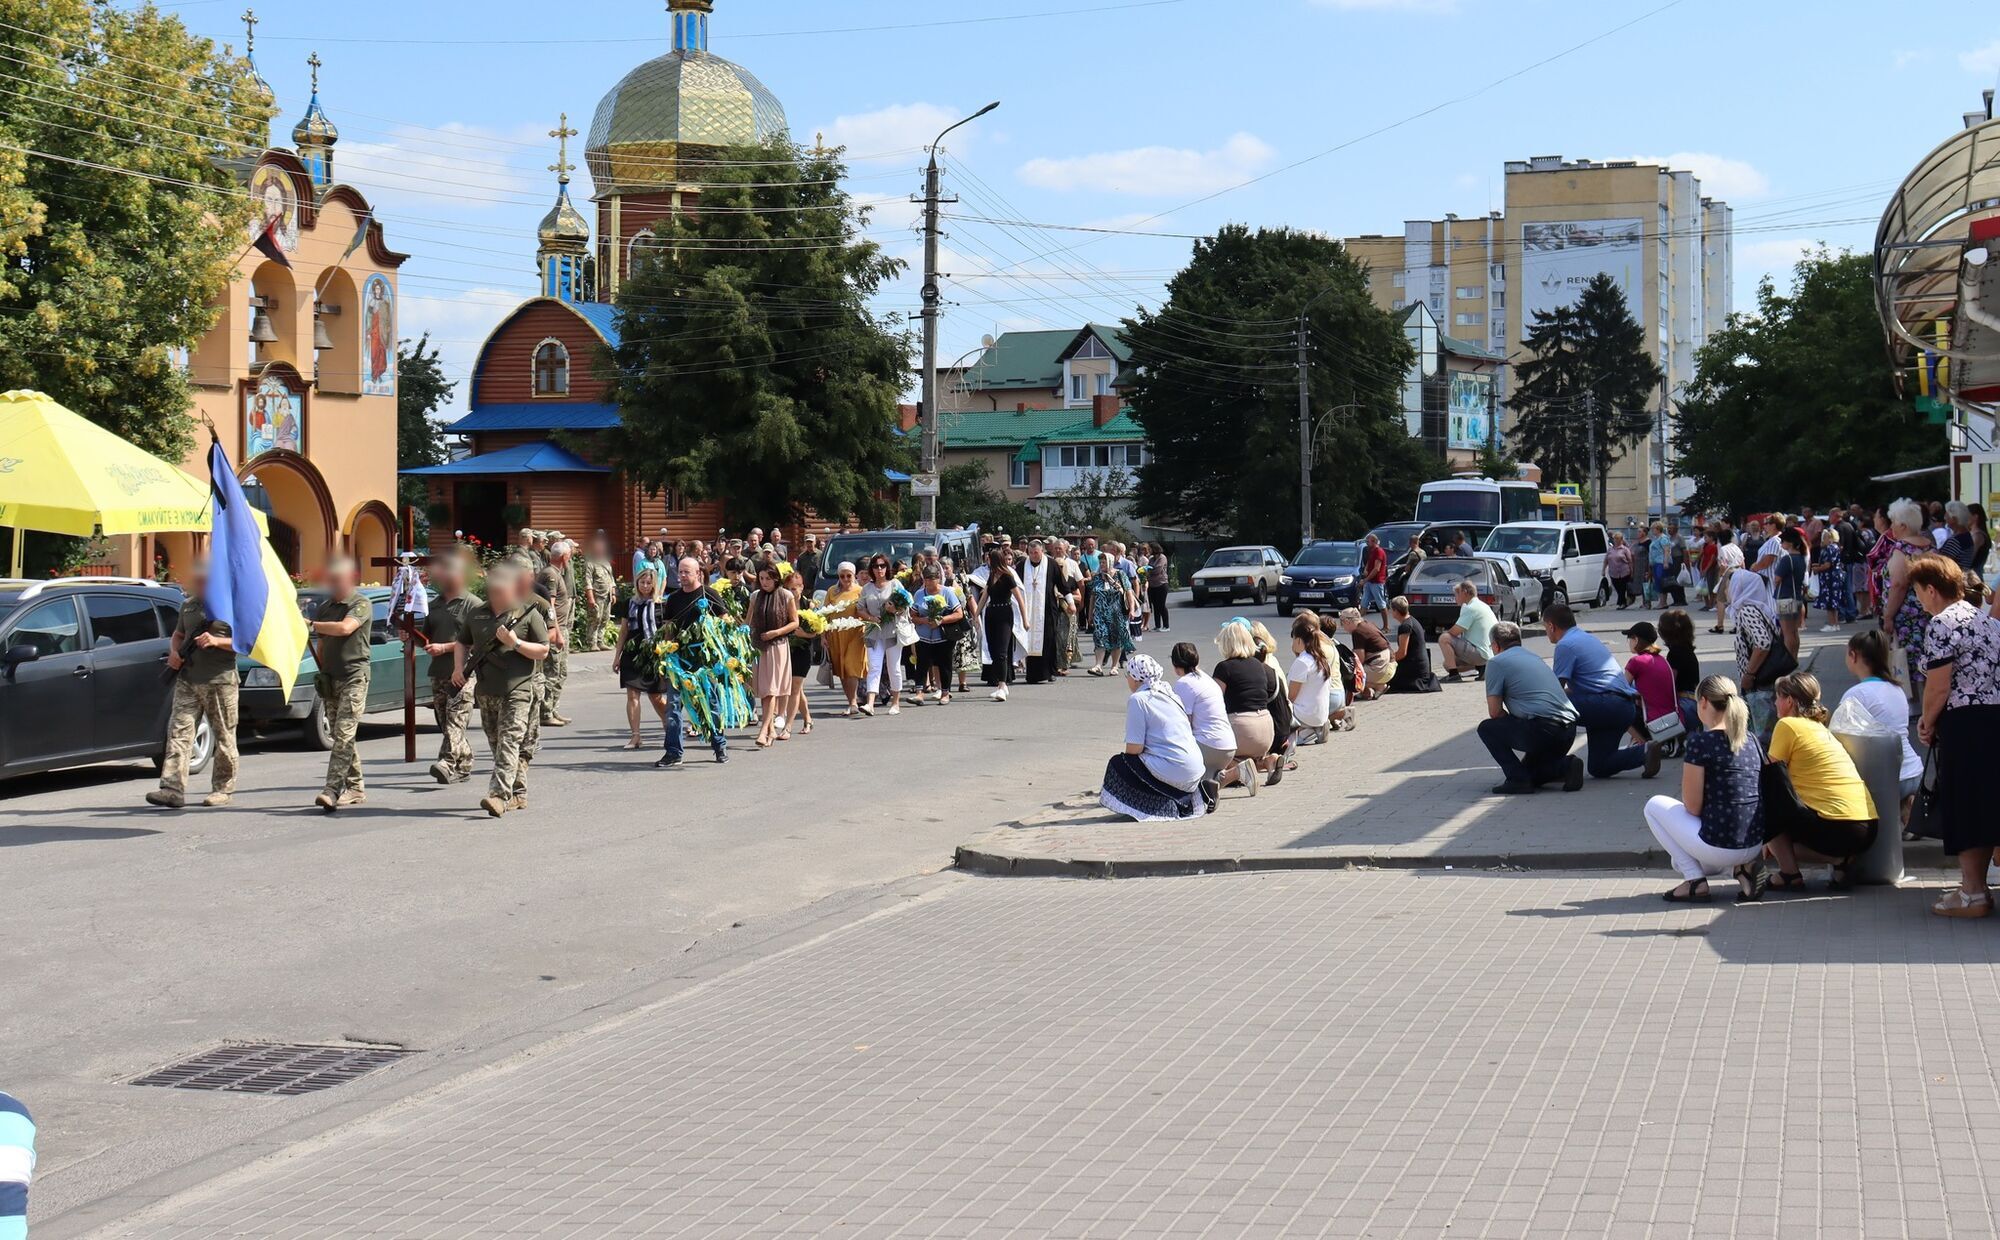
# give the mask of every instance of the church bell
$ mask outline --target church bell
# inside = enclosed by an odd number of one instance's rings
[[[266,310],[260,306],[255,310],[249,334],[249,340],[261,344],[277,343],[279,337]]]

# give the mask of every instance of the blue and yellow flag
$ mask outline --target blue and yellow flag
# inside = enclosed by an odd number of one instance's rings
[[[209,457],[213,507],[206,606],[211,619],[229,624],[236,650],[277,673],[286,699],[290,696],[307,643],[307,630],[299,607],[295,587],[260,526],[257,514],[247,499],[219,442],[214,442]]]

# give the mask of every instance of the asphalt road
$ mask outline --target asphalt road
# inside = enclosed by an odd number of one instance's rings
[[[948,867],[955,843],[1094,787],[1122,726],[1123,682],[1076,675],[1046,687],[1017,686],[1011,703],[992,704],[978,686],[951,704],[844,722],[835,692],[814,689],[817,731],[763,752],[741,739],[720,769],[698,747],[680,772],[654,771],[655,751],[623,752],[623,699],[603,654],[576,657],[564,706],[576,725],[544,734],[528,811],[492,821],[475,807],[484,782],[442,788],[426,775],[436,736],[420,732],[418,764],[403,765],[399,717],[377,717],[362,729],[368,804],[329,817],[310,807],[326,758],[283,736],[246,742],[237,798],[227,809],[154,810],[140,800],[155,782],[149,765],[98,766],[0,785],[0,1040],[0,1085],[32,1102],[43,1127],[36,1214],[45,1216],[263,1131],[319,1101],[257,1099],[123,1085],[136,1074],[229,1039],[384,1042],[419,1048],[474,1047],[605,1001],[635,976],[714,936],[742,935],[829,897]],[[1233,609],[1181,610],[1174,638],[1208,642]],[[1165,660],[1162,637],[1140,647]]]

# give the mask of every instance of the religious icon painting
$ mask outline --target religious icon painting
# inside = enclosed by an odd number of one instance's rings
[[[269,451],[282,449],[297,453],[303,452],[303,397],[277,375],[267,374],[244,392],[244,459],[249,460]]]
[[[290,175],[284,169],[266,163],[257,168],[251,176],[249,191],[252,198],[259,206],[249,225],[249,234],[253,240],[262,235],[273,219],[278,221],[274,234],[279,247],[288,254],[296,251],[299,236],[297,198]]]
[[[362,394],[393,396],[396,390],[396,345],[393,290],[385,276],[376,273],[367,279],[362,290]]]

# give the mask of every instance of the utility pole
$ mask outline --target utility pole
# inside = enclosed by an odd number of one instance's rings
[[[1299,317],[1296,333],[1298,401],[1298,435],[1299,441],[1301,548],[1314,539],[1314,520],[1309,365],[1308,320],[1303,309]]]
[[[1668,497],[1666,424],[1668,413],[1668,395],[1666,379],[1663,373],[1660,385],[1660,400],[1656,431],[1656,451],[1658,459],[1657,473],[1659,502],[1659,516],[1662,521],[1666,520]]]
[[[1586,465],[1587,476],[1592,480],[1597,521],[1601,524],[1606,522],[1605,473],[1599,467],[1599,459],[1597,447],[1598,429],[1595,417],[1594,391],[1586,390],[1585,403],[1587,456]]]
[[[947,133],[1000,107],[997,100],[942,131],[930,146],[923,199],[924,277],[921,293],[923,328],[921,392],[921,425],[920,472],[934,477],[938,471],[937,400],[938,329],[941,307],[938,266],[940,205],[957,199],[941,197],[940,175],[936,152]],[[935,491],[920,497],[920,521],[924,529],[935,530],[937,497]]]

